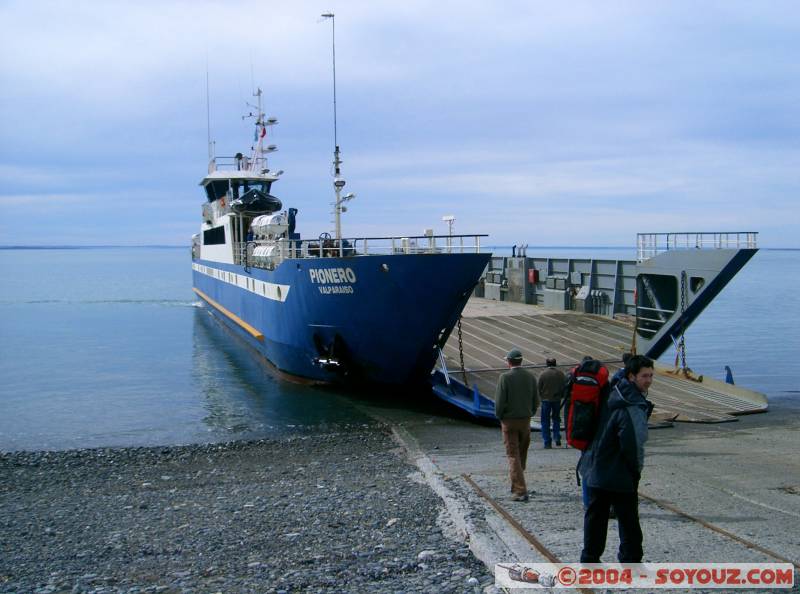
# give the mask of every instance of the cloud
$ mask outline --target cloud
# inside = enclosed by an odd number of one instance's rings
[[[22,207],[26,209],[45,210],[62,207],[71,207],[89,204],[98,200],[99,196],[91,196],[83,194],[30,194],[26,195],[0,195],[0,204],[3,208]]]
[[[331,131],[331,22],[319,22],[320,12],[336,11],[338,141],[342,146],[349,189],[360,194],[347,216],[348,228],[380,235],[383,224],[400,234],[440,224],[441,214],[456,214],[459,224],[508,238],[559,236],[575,210],[593,218],[578,235],[582,243],[612,243],[652,220],[677,227],[759,224],[773,245],[796,245],[798,230],[791,210],[798,194],[800,63],[796,60],[800,30],[797,5],[781,1],[755,7],[741,1],[705,3],[700,11],[692,2],[644,3],[629,1],[552,3],[515,1],[499,3],[409,0],[400,4],[372,1],[281,3],[201,1],[33,2],[10,0],[0,4],[0,19],[10,24],[0,41],[0,51],[13,58],[0,62],[4,91],[0,98],[0,197],[16,217],[32,207],[51,230],[58,222],[114,242],[123,237],[132,242],[149,235],[148,224],[180,243],[185,221],[196,222],[201,194],[197,184],[206,167],[206,59],[211,82],[211,128],[219,155],[248,148],[252,121],[241,119],[254,84],[262,86],[267,111],[282,122],[270,138],[280,146],[270,165],[287,171],[275,190],[286,203],[301,208],[302,232],[314,235],[329,228]],[[21,223],[4,227],[4,238],[42,239],[44,226]],[[632,203],[650,214],[630,213]]]

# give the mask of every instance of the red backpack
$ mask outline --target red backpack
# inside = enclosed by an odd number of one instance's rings
[[[583,451],[587,450],[595,434],[597,428],[602,400],[607,392],[608,380],[608,370],[603,364],[596,360],[586,360],[572,370],[569,381],[569,398],[566,433],[567,443],[572,447]]]

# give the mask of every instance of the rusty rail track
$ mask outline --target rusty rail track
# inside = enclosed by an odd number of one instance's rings
[[[477,494],[483,498],[513,527],[540,553],[550,562],[556,564],[563,562],[532,534],[519,523],[510,513],[491,497],[467,474],[461,474],[462,478],[475,490]],[[577,590],[585,594],[593,594],[594,590],[581,588]]]
[[[781,562],[793,565],[796,570],[800,570],[800,564],[756,543],[750,541],[694,515],[690,514],[667,502],[643,493],[639,491],[639,497],[656,505],[668,511],[698,524],[705,528],[728,538],[753,550],[760,552]],[[551,563],[563,563],[560,559],[511,515],[506,509],[490,496],[467,474],[463,472],[462,477],[473,489],[480,496],[484,499],[526,540],[544,557]],[[593,590],[579,589],[585,594],[591,594]]]

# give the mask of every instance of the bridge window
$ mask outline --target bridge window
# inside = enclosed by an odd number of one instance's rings
[[[219,226],[203,231],[203,245],[212,245],[225,244],[225,231],[224,226]]]
[[[226,195],[229,187],[229,180],[216,180],[218,181],[213,181],[206,184],[205,188],[207,196],[209,202],[212,202]]]

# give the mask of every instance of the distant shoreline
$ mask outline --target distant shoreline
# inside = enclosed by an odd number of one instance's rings
[[[164,245],[156,244],[154,245],[58,245],[50,246],[0,245],[0,250],[84,250],[107,249],[188,249],[190,244],[176,245]],[[595,250],[617,250],[634,249],[629,246],[583,246],[569,245],[565,246],[547,245],[528,245],[527,249],[551,249],[564,250],[568,249]],[[762,247],[758,250],[769,251],[800,251],[800,247]],[[513,245],[493,245],[484,247],[487,249],[512,249]]]
[[[98,245],[74,246],[66,245],[44,246],[0,246],[0,250],[82,250],[105,249],[143,249],[147,248],[152,249],[187,249],[191,246],[187,245]]]

